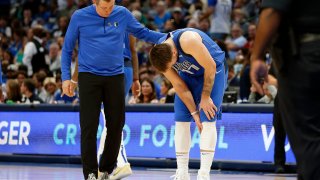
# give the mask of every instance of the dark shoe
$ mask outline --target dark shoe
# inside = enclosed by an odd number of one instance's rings
[[[278,165],[275,167],[275,173],[280,174],[280,173],[284,173],[285,171],[284,166]]]

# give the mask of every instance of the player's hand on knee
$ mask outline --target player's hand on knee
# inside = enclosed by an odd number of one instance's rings
[[[200,117],[199,113],[195,113],[197,114],[192,115],[197,127],[198,127],[199,132],[201,133],[203,128],[201,121],[200,122]]]
[[[202,109],[206,115],[209,120],[215,117],[215,113],[217,112],[217,108],[214,104],[211,98],[209,97],[202,97],[201,100],[199,107],[199,112]]]
[[[63,93],[62,91],[61,97],[64,95],[66,95],[70,97],[73,97],[74,95],[74,90],[72,84],[70,80],[66,80],[64,81],[63,81],[62,85],[62,89]]]

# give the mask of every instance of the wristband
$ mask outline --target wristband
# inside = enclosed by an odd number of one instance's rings
[[[71,79],[70,81],[75,84],[79,83],[78,82]]]
[[[195,111],[189,114],[193,115],[192,116],[198,113],[200,111]]]

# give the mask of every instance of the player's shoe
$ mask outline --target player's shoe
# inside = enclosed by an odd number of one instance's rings
[[[131,164],[127,164],[122,167],[117,167],[110,176],[109,179],[114,180],[115,180],[121,179],[129,176],[133,173],[132,172],[130,165]]]
[[[188,171],[181,171],[177,170],[175,175],[171,176],[171,178],[173,178],[175,180],[190,180],[190,173],[189,175]]]
[[[210,180],[210,174],[204,173],[199,170],[198,172],[197,179],[198,180]]]
[[[109,174],[106,172],[101,172],[99,177],[98,180],[109,180],[110,178],[109,179]]]
[[[90,173],[88,176],[87,180],[97,180],[94,173]]]

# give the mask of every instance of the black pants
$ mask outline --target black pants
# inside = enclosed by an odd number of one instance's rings
[[[273,122],[273,124],[275,132],[275,138],[274,157],[274,162],[276,166],[284,166],[286,161],[285,146],[286,133],[283,125],[283,121],[281,117],[281,110],[279,107],[278,100],[278,96],[276,96],[274,103]]]
[[[80,105],[80,116],[81,138],[81,156],[82,160],[84,177],[87,178],[88,174],[93,173],[97,174],[98,170],[97,155],[97,131],[99,123],[99,118],[101,106],[101,102],[103,102],[106,119],[106,126],[108,131],[105,143],[105,147],[102,156],[100,160],[99,169],[102,172],[106,172],[111,173],[116,165],[119,150],[121,142],[121,135],[125,120],[125,109],[124,86],[124,75],[106,76],[99,76],[89,73],[79,73],[79,83]]]
[[[320,41],[312,42],[301,44],[300,50],[300,54],[297,58],[288,60],[285,65],[285,68],[279,70],[279,103],[282,117],[284,124],[292,149],[297,161],[298,171],[304,180],[320,180],[320,94]]]

